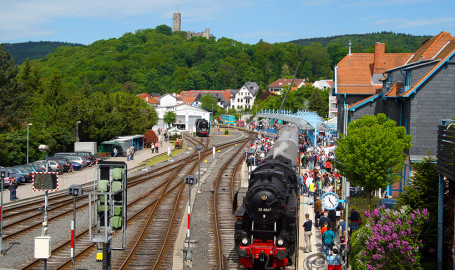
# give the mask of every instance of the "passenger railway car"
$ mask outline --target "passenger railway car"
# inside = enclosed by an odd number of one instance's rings
[[[298,238],[298,210],[299,206],[297,165],[298,155],[298,133],[295,127],[285,126],[280,129],[278,139],[261,164],[250,174],[248,190],[241,206],[236,213],[235,234],[235,248],[241,264],[248,268],[256,268],[271,269],[282,268],[295,262],[296,242]]]
[[[195,123],[196,129],[196,135],[199,136],[207,136],[208,138],[210,131],[210,126],[208,121],[204,119],[197,119]]]

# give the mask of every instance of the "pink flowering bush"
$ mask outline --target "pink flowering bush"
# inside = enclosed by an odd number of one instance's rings
[[[397,210],[386,209],[382,208],[376,209],[372,212],[366,211],[367,224],[357,231],[352,237],[352,245],[351,256],[353,265],[353,269],[366,269],[370,270],[383,269],[422,269],[420,262],[421,255],[419,250],[422,246],[422,240],[419,239],[424,223],[429,220],[428,210],[412,210],[405,206]]]

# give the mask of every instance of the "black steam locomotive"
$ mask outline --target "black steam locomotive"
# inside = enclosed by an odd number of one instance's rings
[[[248,190],[243,200],[243,204],[236,213],[235,234],[235,247],[239,257],[239,262],[247,268],[258,268],[271,269],[284,267],[291,264],[295,254],[298,237],[298,217],[299,199],[297,174],[296,170],[298,165],[298,133],[295,127],[286,126],[280,129],[278,139],[261,164],[250,174]]]
[[[210,126],[208,121],[204,119],[197,119],[195,123],[196,129],[196,135],[199,136],[207,136],[208,138],[210,131]]]

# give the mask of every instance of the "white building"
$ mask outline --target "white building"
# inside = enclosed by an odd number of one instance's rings
[[[206,111],[200,108],[196,107],[186,104],[180,104],[178,105],[155,108],[158,115],[158,119],[157,128],[161,128],[164,129],[168,128],[163,120],[164,116],[167,111],[172,111],[176,113],[177,119],[175,126],[182,130],[192,131],[196,130],[194,126],[196,120],[201,118],[205,119],[210,122],[212,117],[211,112]]]
[[[255,82],[247,82],[238,90],[232,90],[231,93],[230,104],[230,108],[241,109],[251,109],[254,103],[259,87],[257,83]]]
[[[315,81],[313,84],[313,86],[319,89],[321,89],[325,90],[331,88],[332,88],[332,86],[333,80],[318,80],[320,81]]]
[[[337,105],[337,97],[332,95],[332,91],[330,91],[329,94],[329,109],[328,118],[330,119],[336,117],[337,117],[338,110]],[[332,88],[333,80],[321,80],[313,82],[313,86],[316,88],[326,90],[326,89],[330,89]]]
[[[160,103],[159,107],[165,107],[178,105],[183,103],[183,98],[178,95],[174,93],[172,94],[166,94],[160,98]]]
[[[338,110],[337,105],[337,100],[336,96],[332,95],[332,91],[330,91],[329,94],[329,112],[328,117],[329,119],[337,117]]]

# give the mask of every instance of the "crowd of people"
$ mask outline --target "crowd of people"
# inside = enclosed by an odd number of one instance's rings
[[[250,170],[253,166],[257,166],[261,164],[269,150],[272,148],[277,138],[276,134],[257,133],[256,137],[245,150],[245,156],[248,167]]]
[[[314,221],[310,219],[310,215],[306,212],[305,217],[304,228],[305,252],[312,252],[311,237],[312,233],[316,231],[317,237],[321,242],[322,250],[325,254],[330,269],[340,269],[344,259],[343,255],[346,245],[345,230],[347,225],[348,234],[358,229],[361,221],[359,213],[353,208],[347,222],[344,217],[345,213],[341,203],[334,209],[329,210],[323,208],[321,200],[323,194],[329,192],[335,193],[341,198],[342,182],[340,176],[333,170],[334,154],[334,147],[327,143],[324,135],[317,136],[315,147],[309,138],[309,135],[303,132],[299,134],[299,148],[301,165],[299,186],[301,195],[308,196],[308,204],[314,212]],[[248,167],[250,170],[256,166],[260,165],[268,152],[273,146],[278,136],[272,134],[258,132],[256,137],[245,150],[245,156]]]
[[[341,266],[344,261],[343,252],[346,248],[346,243],[349,243],[349,236],[353,231],[358,230],[361,222],[360,214],[354,209],[352,209],[348,221],[345,220],[345,215],[343,207],[341,203],[334,209],[324,209],[321,199],[323,194],[329,192],[335,193],[341,198],[342,183],[340,175],[333,171],[334,151],[334,147],[324,142],[324,136],[318,136],[317,144],[314,148],[306,133],[301,133],[300,138],[301,165],[300,186],[301,195],[308,196],[308,205],[313,208],[314,216],[314,223],[309,218],[309,214],[306,214],[306,220],[304,224],[305,236],[305,252],[311,252],[311,238],[313,224],[318,238],[321,242],[322,250],[325,254],[329,265],[329,269],[341,269]],[[346,228],[348,231],[348,241],[346,241]]]

